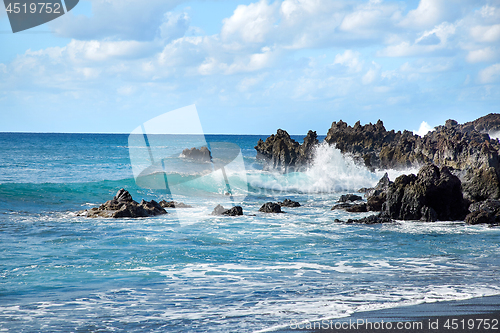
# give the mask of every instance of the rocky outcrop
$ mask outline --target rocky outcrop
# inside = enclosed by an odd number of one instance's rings
[[[282,207],[289,207],[293,208],[295,207],[299,207],[301,206],[299,202],[290,200],[291,199],[285,199],[281,202],[278,202],[278,206],[279,205]]]
[[[255,147],[257,151],[257,158],[266,161],[266,168],[271,169],[277,169],[284,172],[306,166],[311,160],[313,156],[315,146],[318,144],[317,135],[315,131],[309,131],[301,146],[297,141],[293,140],[287,132],[281,129],[278,129],[276,135],[272,135],[264,141],[260,139]]]
[[[114,218],[131,218],[146,217],[167,214],[167,212],[162,208],[160,204],[153,200],[149,201],[142,200],[140,204],[132,199],[132,197],[129,192],[121,188],[117,193],[114,198],[99,206],[91,209],[79,212],[77,216],[83,216],[95,218],[97,217]]]
[[[260,212],[269,213],[283,213],[279,204],[271,202],[267,202],[269,203],[265,203],[259,210]]]
[[[500,224],[500,201],[496,200],[489,199],[482,202],[479,202],[471,205],[469,208],[470,213],[465,218],[466,223],[473,225],[478,224],[488,224],[492,225],[495,224]]]
[[[461,183],[458,177],[452,174],[447,167],[443,167],[439,168],[434,165],[426,165],[420,169],[418,175],[403,175],[397,178],[394,183],[390,185],[387,191],[385,204],[383,204],[382,215],[393,219],[408,220],[436,221],[438,220],[445,221],[464,220],[467,210],[468,203],[464,200],[461,188]]]
[[[450,126],[459,126],[460,131],[466,132],[477,131],[475,132],[483,133],[492,134],[500,132],[500,114],[493,114],[493,113],[479,118],[473,121],[462,124],[464,125],[460,125],[455,121],[451,120],[447,121],[446,125],[448,125],[448,122],[455,122]]]
[[[495,130],[500,128],[500,115],[492,114],[461,126],[455,120],[448,120],[444,126],[439,126],[423,137],[416,135],[409,131],[397,132],[393,130],[387,131],[380,120],[375,124],[360,125],[359,121],[352,127],[342,121],[333,122],[325,141],[330,144],[334,145],[344,153],[348,153],[352,155],[371,169],[396,169],[422,165],[430,163],[440,166],[447,166],[459,175],[464,185],[464,194],[470,201],[480,201],[488,198],[495,199],[500,198],[500,159],[499,155],[500,145],[498,140],[490,138],[486,132]]]
[[[221,205],[217,205],[214,209],[211,215],[218,215],[235,216],[239,216],[243,215],[243,211],[241,206],[235,206],[230,209],[226,209]]]
[[[164,208],[193,208],[193,207],[182,202],[168,201],[163,200],[158,203]]]
[[[212,158],[210,150],[205,146],[204,146],[199,149],[195,148],[188,149],[184,149],[181,155],[182,157],[186,158],[200,162],[208,162],[212,161]]]

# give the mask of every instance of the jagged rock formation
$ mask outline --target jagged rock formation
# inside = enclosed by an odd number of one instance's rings
[[[149,201],[142,200],[140,204],[133,200],[129,192],[121,188],[117,193],[114,198],[99,206],[91,209],[79,212],[77,216],[83,216],[95,218],[95,217],[116,218],[129,218],[146,217],[167,214],[167,212],[154,200]]]
[[[195,148],[188,149],[184,149],[181,155],[183,157],[197,161],[202,162],[208,162],[212,161],[212,158],[210,150],[205,146],[204,146],[199,149]]]
[[[243,211],[241,206],[235,206],[230,209],[226,209],[221,205],[220,204],[216,206],[211,214],[212,215],[220,215],[235,216],[239,216],[243,215]]]
[[[464,184],[464,193],[469,200],[480,201],[489,198],[496,199],[500,197],[500,159],[499,155],[500,145],[498,140],[490,138],[488,134],[479,132],[478,128],[483,131],[498,129],[500,122],[500,114],[492,114],[461,126],[456,121],[448,120],[444,126],[438,126],[435,130],[428,133],[423,138],[408,131],[399,132],[387,131],[380,119],[375,125],[371,124],[361,126],[359,120],[352,128],[342,121],[333,123],[325,139],[327,143],[334,145],[344,153],[349,153],[356,157],[372,170],[377,169],[402,168],[432,163],[439,166],[448,166],[457,172]]]
[[[290,169],[296,169],[307,165],[313,157],[314,148],[318,143],[316,131],[309,131],[301,146],[297,141],[293,140],[287,132],[281,129],[278,129],[276,135],[272,135],[267,138],[265,142],[260,139],[255,149],[257,150],[257,158],[265,160],[267,163],[266,167],[278,169],[283,171],[287,171]]]

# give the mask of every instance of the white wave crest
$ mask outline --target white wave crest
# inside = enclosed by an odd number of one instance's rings
[[[316,149],[313,161],[309,167],[303,172],[294,172],[283,174],[276,172],[262,172],[249,174],[248,177],[250,186],[257,188],[262,188],[277,191],[307,193],[330,193],[348,191],[355,191],[364,187],[373,187],[387,171],[392,181],[400,175],[419,172],[417,169],[393,170],[387,170],[372,172],[363,165],[356,162],[351,156],[342,154],[340,150],[328,144],[323,142]]]

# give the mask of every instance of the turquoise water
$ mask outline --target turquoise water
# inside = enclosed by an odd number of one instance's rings
[[[179,218],[174,208],[167,215],[142,219],[90,219],[76,216],[75,212],[92,207],[110,199],[123,186],[137,199],[171,199],[172,195],[164,191],[139,188],[135,183],[129,158],[127,135],[63,134],[0,134],[0,332],[250,332],[279,329],[297,321],[340,317],[366,310],[389,308],[412,304],[463,299],[500,294],[500,229],[481,226],[467,226],[461,221],[432,223],[408,222],[371,226],[336,224],[333,219],[366,216],[329,210],[341,194],[375,184],[381,175],[357,166],[332,147],[321,147],[314,164],[306,172],[283,175],[262,171],[262,166],[255,158],[254,146],[259,136],[208,136],[207,141],[231,141],[241,147],[246,170],[247,187],[242,206],[246,215],[236,218],[211,216],[210,212],[220,200],[216,195],[175,197],[195,206]],[[287,214],[269,215],[257,212],[262,203],[289,198],[301,202],[302,208],[284,208]],[[234,173],[228,177],[236,182],[242,177]],[[402,172],[390,171],[391,179]],[[179,149],[185,148],[182,140],[178,140]]]

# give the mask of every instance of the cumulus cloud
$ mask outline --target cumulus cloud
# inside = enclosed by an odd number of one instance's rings
[[[496,57],[496,52],[490,47],[488,47],[483,49],[475,50],[469,52],[466,58],[468,62],[472,63],[481,62],[486,62],[494,60]]]
[[[165,19],[164,14],[174,8],[184,0],[149,0],[146,2],[131,0],[92,0],[92,16],[90,17],[83,15],[76,16],[71,12],[49,23],[54,32],[60,36],[84,40],[88,40],[104,38],[111,38],[142,41],[147,40],[153,40],[157,35],[158,29]]]
[[[496,25],[484,26],[479,25],[471,28],[470,31],[471,36],[477,41],[482,42],[495,42],[499,40],[500,40],[500,24],[494,24]]]
[[[223,26],[221,32],[221,36],[224,40],[228,40],[235,38],[244,43],[261,43],[265,41],[267,36],[273,28],[276,18],[278,1],[271,5],[265,0],[261,0],[261,1],[247,5],[239,5],[235,10],[232,16],[223,20]]]
[[[479,72],[479,79],[481,83],[486,84],[493,83],[499,80],[500,78],[500,63],[499,63],[492,65],[484,69]]]
[[[362,63],[359,59],[360,53],[358,52],[354,52],[351,50],[347,50],[342,54],[337,54],[335,57],[333,64],[337,64],[342,65],[347,67],[352,71],[356,72],[360,72],[362,69]]]

